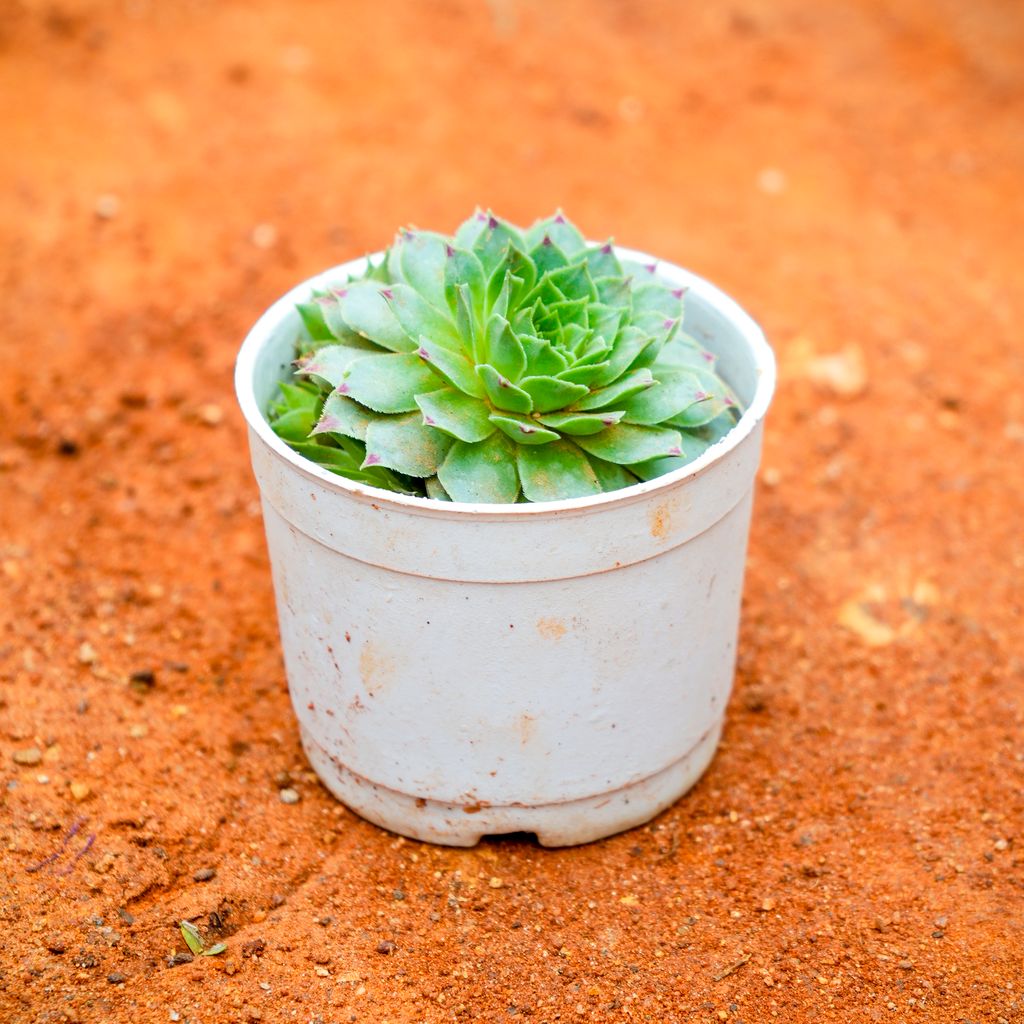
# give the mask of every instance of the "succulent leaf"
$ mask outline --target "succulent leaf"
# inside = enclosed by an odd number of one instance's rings
[[[643,425],[655,425],[670,421],[695,404],[695,396],[700,390],[700,384],[695,374],[682,370],[665,370],[659,372],[657,385],[644,390],[626,399],[622,406],[625,412],[624,422]]]
[[[574,256],[581,252],[586,246],[585,240],[577,228],[559,210],[553,216],[538,221],[530,228],[526,235],[527,242],[534,246],[541,243],[545,237],[550,238],[567,256]]]
[[[491,414],[490,419],[498,428],[510,438],[520,444],[527,445],[543,445],[559,439],[559,435],[554,431],[547,429],[531,418],[512,414],[495,412]]]
[[[604,491],[609,492],[629,486],[638,482],[638,478],[631,470],[614,463],[608,462],[588,453],[588,460]]]
[[[629,372],[613,383],[606,387],[594,390],[574,404],[573,409],[581,411],[596,410],[619,404],[637,393],[658,385],[650,369],[644,368]]]
[[[517,383],[527,367],[527,357],[522,343],[512,330],[508,321],[502,315],[495,313],[489,319],[487,327],[487,340],[486,361],[503,376]]]
[[[473,215],[466,219],[456,230],[453,237],[454,246],[466,249],[472,249],[487,226],[489,217],[478,206]]]
[[[336,392],[332,392],[324,403],[322,412],[315,426],[303,436],[323,434],[339,434],[365,441],[367,428],[370,422],[383,418],[382,414],[374,412],[355,401]]]
[[[694,367],[688,371],[692,384],[689,391],[690,403],[677,414],[665,418],[674,426],[684,428],[696,428],[710,423],[736,403],[720,380],[711,372],[701,367]]]
[[[415,346],[400,324],[385,296],[385,290],[379,283],[368,281],[356,281],[333,293],[335,302],[324,301],[324,316],[334,331],[332,316],[336,313],[339,320],[338,336],[342,337],[345,329],[395,352],[410,351]]]
[[[451,437],[424,424],[421,414],[417,413],[408,415],[383,417],[369,423],[366,433],[366,456],[361,468],[380,465],[410,476],[424,478],[435,475],[453,441]]]
[[[296,304],[296,309],[312,340],[317,341],[328,341],[333,340],[334,336],[325,321],[321,304],[315,301]]]
[[[419,358],[449,384],[473,397],[480,398],[486,397],[486,391],[477,373],[473,360],[464,353],[452,351],[422,336],[417,353]],[[434,386],[438,383],[435,377]]]
[[[453,387],[449,387],[417,396],[416,401],[423,415],[425,424],[449,434],[456,439],[471,443],[483,440],[494,432],[495,426],[489,419],[490,409],[486,402],[476,399]]]
[[[554,348],[549,340],[540,338],[528,333],[521,333],[517,336],[523,346],[527,361],[527,367],[532,375],[556,375],[569,367],[567,356]]]
[[[512,413],[529,414],[533,409],[533,403],[529,394],[514,384],[488,363],[477,366],[476,371],[486,391],[487,397],[496,409]]]
[[[590,387],[603,378],[608,370],[609,363],[607,361],[594,364],[583,364],[575,365],[557,374],[558,379],[586,385]]]
[[[538,275],[538,283],[531,295],[535,293],[542,295],[550,294],[550,289],[556,288],[550,276],[555,272],[569,266],[569,258],[549,235],[544,234],[540,241],[536,243],[529,253],[529,258],[536,268]]]
[[[602,246],[597,246],[587,249],[585,258],[592,277],[596,278],[607,277],[620,278],[622,274],[622,268],[615,254],[612,242],[610,240]]]
[[[543,446],[517,445],[517,465],[523,493],[529,501],[549,501],[588,496],[601,493],[602,487],[585,453],[572,441],[562,439]]]
[[[342,381],[352,363],[356,360],[365,357],[374,351],[380,352],[380,350],[354,347],[347,344],[325,345],[316,350],[306,358],[297,360],[295,374],[300,377],[314,377],[324,382],[331,388],[336,388]]]
[[[521,389],[528,393],[532,400],[534,412],[544,413],[564,408],[588,394],[588,387],[549,376],[529,376],[518,382]]]
[[[454,442],[437,474],[438,479],[452,500],[466,502],[495,503],[514,503],[519,495],[520,487],[516,462],[516,447],[503,433],[495,432],[490,438],[473,444],[459,441]]]
[[[576,437],[577,442],[585,451],[609,462],[627,466],[652,459],[682,454],[682,442],[679,431],[662,427],[640,426],[620,423],[596,434]]]
[[[302,333],[294,375],[268,407],[268,422],[293,450],[323,467],[362,484],[444,500],[501,502],[554,500],[619,489],[685,465],[730,431],[740,411],[728,387],[714,372],[714,358],[683,326],[684,292],[660,278],[657,264],[621,260],[611,244],[589,245],[560,212],[522,231],[491,213],[478,210],[450,236],[410,228],[400,232],[382,260],[368,262],[362,275],[298,304]]]
[[[410,340],[425,336],[436,344],[457,352],[461,350],[462,343],[454,324],[448,315],[406,284],[396,282],[382,292],[396,319]],[[412,342],[406,351],[416,348],[416,343]]]
[[[653,335],[631,324],[621,330],[609,359],[605,371],[593,381],[596,386],[608,385],[619,379],[637,360],[654,341]]]
[[[580,436],[596,434],[603,430],[620,422],[624,415],[623,410],[609,411],[605,410],[600,412],[584,413],[566,412],[539,416],[537,421],[544,425],[569,436]]]
[[[472,245],[473,250],[480,259],[485,271],[488,275],[493,272],[506,257],[509,245],[513,245],[521,250],[526,248],[525,241],[519,231],[506,222],[499,219],[492,214],[488,214],[485,226]]]
[[[444,236],[433,232],[406,230],[401,233],[389,252],[387,263],[392,280],[403,281],[435,307],[442,308],[446,305],[446,272],[448,260],[447,251],[449,244]]]
[[[425,479],[424,484],[427,497],[440,501],[450,501],[452,500],[437,476],[432,476]]]
[[[417,409],[416,395],[437,388],[439,378],[416,353],[396,354],[367,355],[352,362],[337,387],[339,394],[346,395],[375,412],[384,413],[406,413]]]
[[[473,311],[477,321],[482,321],[486,291],[486,280],[483,267],[475,253],[468,250],[449,246],[446,251],[445,278],[445,294],[449,309],[455,314],[457,308],[456,301],[458,293],[464,289],[466,294],[463,298],[469,300],[468,305]]]

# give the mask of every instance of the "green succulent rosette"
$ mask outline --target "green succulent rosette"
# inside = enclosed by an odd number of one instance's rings
[[[495,503],[539,502],[597,495],[662,475],[689,463],[734,426],[740,410],[728,387],[715,373],[713,356],[682,330],[684,291],[658,279],[656,267],[619,259],[611,243],[591,246],[560,212],[523,231],[492,214],[478,211],[451,236],[420,230],[402,230],[379,263],[369,263],[363,275],[297,306],[308,337],[300,338],[293,376],[268,410],[271,426],[295,451],[341,476],[380,488],[442,500]]]

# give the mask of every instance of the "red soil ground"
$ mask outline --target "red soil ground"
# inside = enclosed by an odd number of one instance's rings
[[[164,1022],[707,1021],[1012,1021],[1024,1019],[1024,764],[1022,274],[1024,138],[1024,7],[994,0],[738,0],[705,4],[516,0],[368,3],[125,0],[9,0],[0,7],[0,803],[0,1021]],[[587,230],[677,261],[720,283],[759,317],[780,353],[781,385],[768,427],[751,547],[737,684],[722,749],[698,788],[649,826],[589,847],[557,852],[510,840],[458,852],[401,840],[359,820],[328,797],[305,767],[285,688],[256,494],[229,375],[238,343],[257,313],[299,278],[385,243],[400,223],[450,230],[478,201],[522,222],[562,205]],[[184,916],[227,944],[226,954],[168,968]],[[279,800],[286,771],[302,801]]]

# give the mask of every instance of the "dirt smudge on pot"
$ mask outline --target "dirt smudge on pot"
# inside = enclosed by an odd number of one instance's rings
[[[558,640],[566,634],[568,628],[562,620],[555,617],[543,617],[536,622],[536,628],[539,633],[546,638],[552,640]]]
[[[378,645],[373,641],[366,641],[360,653],[359,662],[360,675],[365,689],[369,696],[374,697],[389,685],[394,677],[396,669],[395,657],[384,647]]]
[[[663,503],[654,507],[650,513],[650,532],[652,537],[659,540],[664,540],[667,536],[671,526],[672,514],[672,509],[668,503]]]

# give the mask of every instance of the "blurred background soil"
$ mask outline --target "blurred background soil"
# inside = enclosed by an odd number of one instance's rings
[[[1024,7],[1012,0],[717,0],[713,3],[507,0],[336,3],[150,0],[5,0],[0,6],[0,661],[0,1021],[164,1022],[707,1021],[1015,1021],[1024,1019],[1024,644],[1022,634],[1024,451],[1024,203]],[[674,260],[717,282],[750,309],[776,345],[782,372],[758,487],[735,693],[720,754],[694,791],[649,826],[579,850],[546,851],[524,840],[487,841],[468,852],[405,842],[357,819],[329,797],[305,767],[283,677],[257,495],[230,386],[233,357],[246,329],[275,296],[313,272],[386,244],[399,224],[450,230],[480,202],[519,222],[563,207],[588,232]],[[187,916],[227,953],[186,963],[176,921]]]

